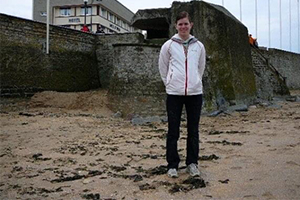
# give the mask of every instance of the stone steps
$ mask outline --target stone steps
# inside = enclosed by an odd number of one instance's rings
[[[252,62],[256,78],[257,92],[259,94],[257,94],[259,98],[268,99],[272,98],[276,95],[281,95],[286,93],[286,88],[287,88],[284,81],[282,81],[282,77],[271,67],[269,65],[267,59],[260,55],[259,54],[258,50],[251,48]]]

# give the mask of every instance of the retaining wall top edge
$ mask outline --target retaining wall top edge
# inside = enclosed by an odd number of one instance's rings
[[[34,24],[37,24],[45,26],[47,25],[47,23],[33,20],[15,16],[2,13],[0,13],[0,18],[3,17],[13,18],[17,20],[27,21]],[[73,32],[74,31],[80,34],[88,34],[92,36],[94,36],[97,34],[93,33],[83,32],[83,31],[70,28],[66,27],[64,27],[57,25],[49,24],[51,30],[51,28],[53,28],[60,29],[65,31],[69,31]]]
[[[150,47],[161,48],[161,45],[152,44],[140,43],[116,43],[118,44],[113,44],[114,47],[121,46],[141,46]]]
[[[274,48],[268,48],[268,50],[265,50],[271,52],[271,51],[275,52],[273,51],[278,51],[279,52],[291,54],[300,55],[299,53],[288,51],[280,49]]]
[[[92,33],[93,35],[97,35],[99,37],[107,37],[111,36],[126,35],[144,35],[142,33],[136,32],[127,32],[125,33],[111,33],[113,34],[108,33],[102,34]]]

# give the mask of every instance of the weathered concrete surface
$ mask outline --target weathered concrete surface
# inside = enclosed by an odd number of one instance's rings
[[[147,30],[147,38],[150,39],[159,37],[160,38],[169,38],[168,33],[170,22],[170,17],[169,15],[170,11],[169,7],[164,9],[152,9],[140,10],[136,13],[132,19],[132,22],[133,26],[138,27],[142,30]]]
[[[253,67],[255,72],[256,81],[257,89],[258,87],[257,94],[258,99],[265,100],[272,100],[273,96],[288,95],[290,94],[285,79],[285,77],[281,75],[275,67],[269,62],[268,58],[267,58],[263,55],[261,50],[255,48],[251,48],[252,58]]]
[[[110,107],[115,111],[120,111],[123,116],[131,118],[135,113],[143,116],[161,114],[165,113],[165,96],[164,87],[160,77],[157,65],[160,46],[143,44],[138,45],[136,44],[118,44],[114,46],[114,67],[109,89],[109,95],[108,95]]]
[[[300,54],[285,51],[271,48],[272,49],[265,50],[261,50],[265,57],[269,59],[269,61],[279,72],[281,74],[285,77],[286,77],[286,81],[288,88],[293,89],[300,89]]]
[[[126,44],[138,44],[143,42],[144,40],[144,36],[140,33],[125,33],[123,34],[97,35],[96,55],[98,64],[99,79],[100,79],[102,89],[103,88],[109,88],[110,81],[113,71],[113,62],[115,56],[114,54],[114,50],[113,45],[121,43]]]
[[[0,74],[1,86],[1,95],[20,95],[25,93],[29,90],[33,92],[41,90],[72,91],[83,91],[100,87],[97,69],[97,59],[95,53],[95,37],[91,34],[81,32],[55,26],[50,26],[50,55],[45,54],[46,26],[45,24],[1,14],[0,15],[0,41],[1,45],[0,60],[1,70]]]

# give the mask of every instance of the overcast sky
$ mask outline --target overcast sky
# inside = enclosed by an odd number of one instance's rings
[[[269,47],[268,16],[268,0],[257,0],[258,4],[258,27],[257,29],[258,33],[256,36],[255,21],[255,0],[242,0],[242,21],[252,35],[258,38],[259,45]],[[298,11],[299,7],[297,8],[299,0],[281,0],[282,32],[282,49],[285,50],[300,53],[299,49],[298,24]],[[0,0],[0,13],[3,13],[28,19],[32,19],[32,0]],[[270,6],[271,12],[270,16],[271,22],[271,48],[280,48],[280,29],[279,0],[270,0],[271,4]],[[118,0],[124,5],[135,13],[138,9],[161,8],[169,8],[173,1],[171,0]],[[238,19],[240,19],[240,0],[223,0],[225,4],[224,7],[232,13]],[[222,5],[222,0],[206,0],[206,2]],[[290,17],[290,9],[289,2],[291,2],[291,20]],[[180,0],[184,3],[189,1]]]

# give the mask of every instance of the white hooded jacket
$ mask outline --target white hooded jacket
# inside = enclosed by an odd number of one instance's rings
[[[178,34],[175,34],[171,39],[164,43],[161,49],[159,59],[159,71],[162,79],[166,88],[167,94],[174,95],[197,95],[203,93],[202,79],[205,67],[206,55],[204,45],[193,36],[190,35],[187,47],[183,45],[184,41],[180,38]]]

